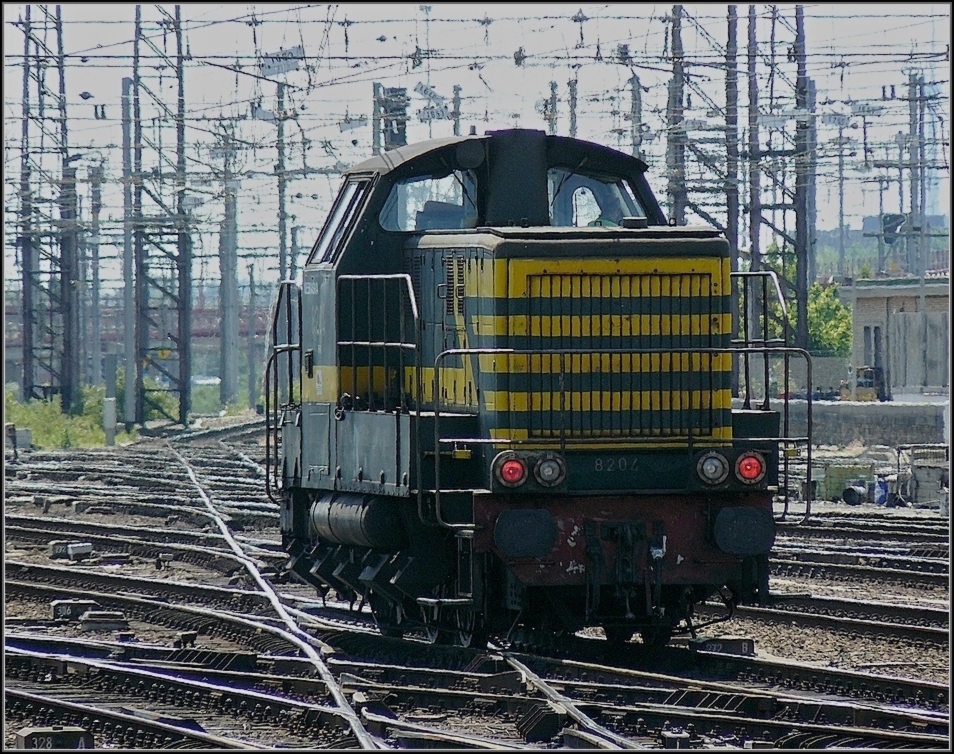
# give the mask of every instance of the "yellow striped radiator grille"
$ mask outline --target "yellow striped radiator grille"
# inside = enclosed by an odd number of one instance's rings
[[[731,424],[730,381],[731,359],[726,355],[671,353],[667,349],[723,348],[729,346],[729,301],[710,272],[611,274],[561,273],[527,275],[527,298],[511,302],[511,317],[542,323],[521,333],[511,331],[510,343],[518,350],[541,351],[585,350],[585,354],[498,357],[496,372],[507,372],[506,390],[485,396],[490,410],[509,410],[511,431],[525,430],[529,438],[559,437],[729,437]],[[661,354],[637,355],[648,350],[662,350]],[[629,352],[625,354],[607,353],[616,349]]]

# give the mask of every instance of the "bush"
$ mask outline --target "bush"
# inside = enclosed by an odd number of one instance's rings
[[[79,447],[96,447],[105,445],[105,435],[102,410],[103,406],[104,388],[83,387],[82,392],[83,413],[73,416],[62,413],[60,395],[47,400],[31,400],[24,403],[18,402],[12,390],[5,390],[5,421],[20,427],[29,427],[32,431],[32,441],[35,446],[44,449]],[[116,438],[117,443],[135,440],[135,433],[118,432]]]
[[[103,425],[104,386],[83,386],[78,397],[79,414],[71,415],[62,413],[61,397],[57,395],[48,400],[33,399],[23,403],[17,401],[15,389],[5,389],[5,422],[32,429],[33,445],[43,449],[78,447],[97,447],[105,445],[105,432]],[[155,379],[146,377],[145,386],[149,391],[145,417],[147,421],[167,419],[163,411],[174,417],[178,417],[178,401],[172,393],[162,391],[161,386]],[[124,425],[124,370],[120,367],[117,376],[116,404],[117,424]],[[117,432],[116,443],[136,440],[136,431],[128,432],[123,431]],[[157,404],[162,407],[161,411],[151,404]]]

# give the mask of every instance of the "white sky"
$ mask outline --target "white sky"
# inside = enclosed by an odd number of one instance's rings
[[[629,152],[629,79],[634,70],[643,85],[643,120],[656,138],[644,145],[651,167],[650,182],[664,200],[665,104],[671,65],[662,55],[670,36],[662,17],[672,12],[672,5],[633,3],[600,4],[479,3],[294,5],[276,3],[258,4],[182,4],[185,37],[191,57],[185,76],[190,186],[208,201],[195,212],[204,223],[196,235],[197,279],[217,277],[217,224],[222,216],[216,182],[197,183],[215,165],[210,148],[219,118],[241,118],[236,133],[251,146],[241,153],[240,254],[259,254],[256,275],[277,278],[277,196],[274,175],[276,126],[249,118],[251,104],[260,99],[263,110],[274,110],[276,85],[220,66],[256,73],[256,55],[302,44],[313,69],[278,76],[290,85],[287,105],[298,115],[286,124],[287,168],[351,165],[371,155],[370,126],[343,132],[338,124],[346,117],[370,116],[372,82],[407,88],[411,96],[408,141],[453,134],[451,121],[420,122],[415,115],[426,101],[412,91],[418,82],[427,83],[450,102],[454,85],[461,86],[461,133],[517,126],[546,129],[540,106],[554,80],[558,88],[558,134],[569,134],[568,80],[578,79],[577,135]],[[894,135],[908,126],[907,101],[881,102],[882,86],[895,86],[897,97],[906,96],[907,71],[912,64],[937,86],[936,114],[944,120],[940,131],[928,124],[927,137],[940,142],[933,160],[950,164],[950,4],[841,4],[805,5],[808,74],[816,81],[820,113],[850,113],[854,101],[884,107],[881,113],[868,119],[868,140],[876,159],[897,159]],[[69,3],[63,6],[69,140],[72,152],[102,155],[108,183],[104,190],[104,242],[121,237],[121,79],[132,74],[134,4]],[[702,96],[724,104],[723,46],[726,39],[726,4],[687,4],[682,36],[691,78],[696,86],[686,117],[717,124]],[[5,270],[10,268],[20,154],[23,33],[13,22],[24,15],[24,5],[4,4]],[[290,182],[288,226],[301,225],[301,246],[309,247],[340,180],[335,176],[315,176]],[[878,213],[878,169],[862,172],[861,118],[852,119],[859,127],[847,130],[856,156],[847,158],[846,222],[857,230],[863,216]],[[837,174],[832,125],[819,124],[818,228],[831,229],[837,225]],[[794,38],[794,5],[779,6],[785,22],[776,25],[776,50],[784,75],[794,82],[795,67],[785,59]],[[745,138],[747,91],[745,77],[748,5],[738,5],[740,129]],[[169,70],[151,69],[148,84],[175,110],[175,81]],[[143,19],[156,45],[174,55],[174,37],[159,32],[156,6],[143,5]],[[770,6],[758,4],[760,54],[771,55]],[[949,211],[949,167],[929,200],[929,211]],[[174,130],[169,122],[164,129],[148,131],[163,140],[174,161]],[[791,85],[776,77],[772,91],[793,106]],[[885,211],[897,210],[897,183],[886,189]],[[616,62],[619,44],[628,45],[633,67]],[[415,68],[409,56],[417,49],[434,51]],[[766,107],[771,83],[761,77],[760,102]],[[46,86],[55,93],[58,84],[52,64]],[[43,164],[58,173],[56,156],[46,156]],[[105,106],[106,119],[94,118],[94,105]],[[527,57],[521,67],[513,61],[519,47]],[[103,247],[103,255],[118,257],[119,247]],[[588,20],[571,20],[580,9]]]

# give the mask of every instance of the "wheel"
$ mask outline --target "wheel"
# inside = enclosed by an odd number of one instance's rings
[[[671,625],[655,625],[640,629],[640,635],[644,644],[653,647],[663,647],[668,643],[672,636],[673,630]]]
[[[425,626],[425,635],[426,641],[430,644],[449,645],[453,644],[454,638],[452,634],[443,629],[432,626]]]
[[[472,610],[462,609],[455,610],[456,644],[466,648],[486,648],[489,633],[484,623],[483,616]]]
[[[425,637],[426,641],[431,644],[452,644],[455,636],[446,630],[442,624],[447,611],[443,607],[422,606],[420,608]],[[434,588],[429,596],[439,599],[447,596],[447,588],[442,584]]]
[[[385,597],[376,594],[372,592],[369,598],[369,604],[377,627],[382,636],[393,638],[402,638],[404,634],[404,611],[401,605]]]
[[[634,631],[632,627],[627,627],[615,625],[604,625],[603,630],[607,640],[610,644],[618,646],[627,642],[632,638]]]

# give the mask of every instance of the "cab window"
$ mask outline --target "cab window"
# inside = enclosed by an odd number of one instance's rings
[[[475,200],[476,192],[476,179],[473,171],[453,171],[444,175],[415,176],[396,183],[392,188],[379,216],[379,222],[386,231],[416,231],[432,229],[458,229],[475,227],[477,215]]]
[[[548,169],[548,194],[551,225],[561,227],[606,226],[617,227],[623,217],[646,217],[645,211],[636,199],[632,188],[626,180],[619,177],[582,173],[561,166]]]
[[[340,246],[356,220],[370,185],[369,180],[349,180],[343,186],[309,256],[308,263],[333,261],[340,251]]]

